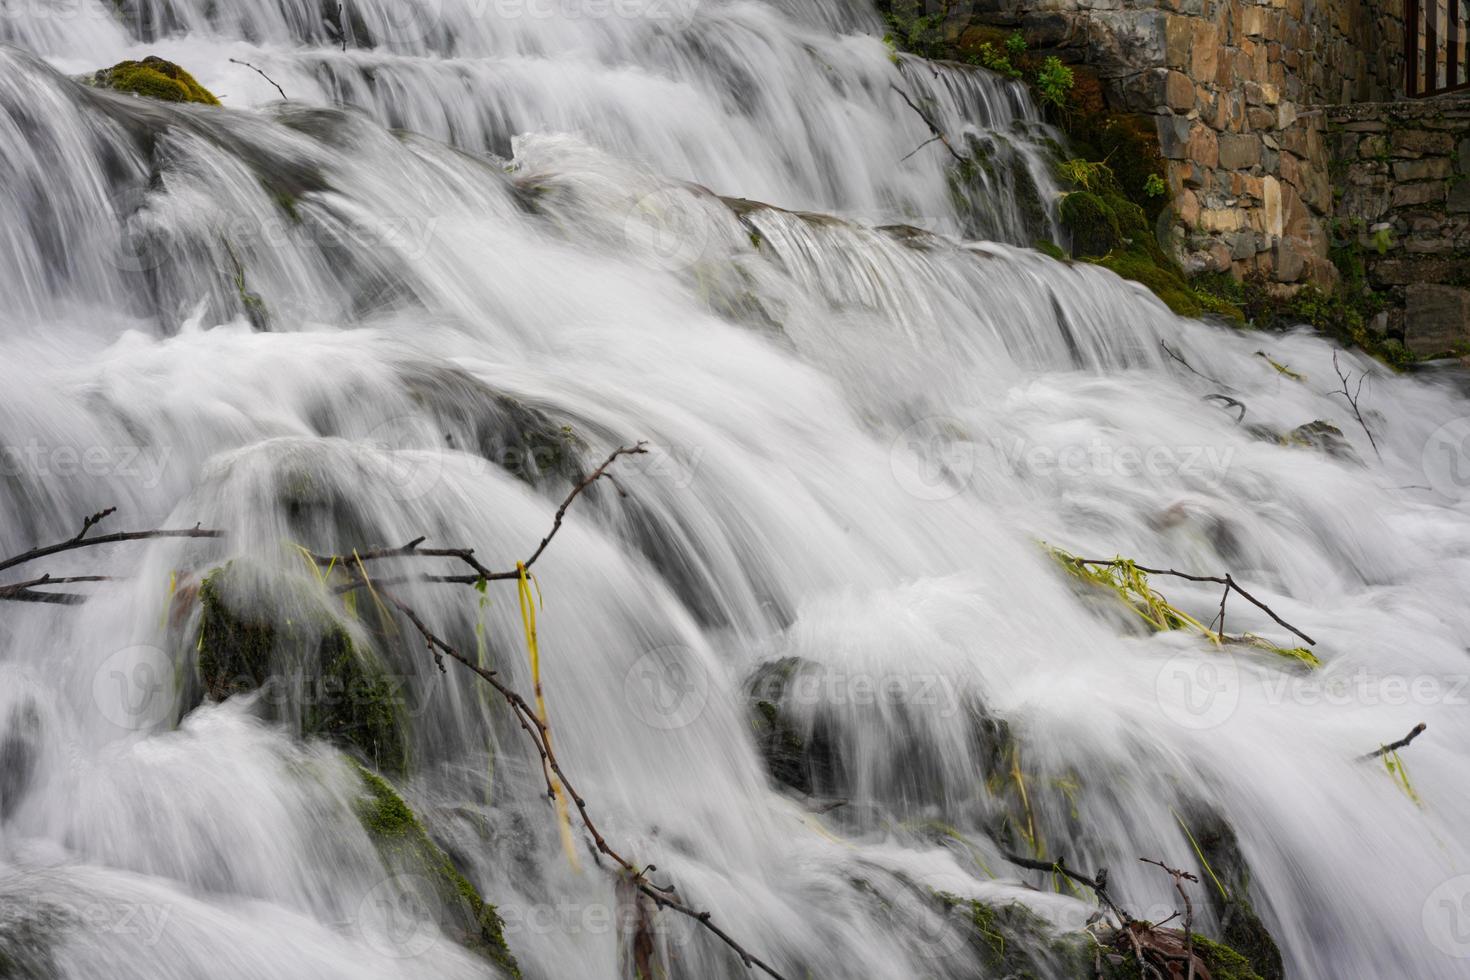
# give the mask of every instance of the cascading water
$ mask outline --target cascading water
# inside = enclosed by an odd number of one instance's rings
[[[928,898],[933,892],[1029,906],[1060,931],[1079,929],[1092,904],[1003,858],[1027,847],[1112,873],[1112,894],[1156,920],[1175,902],[1171,881],[1136,858],[1192,862],[1198,815],[1222,831],[1293,978],[1463,976],[1470,789],[1454,768],[1465,761],[1470,514],[1458,469],[1465,401],[1451,386],[1391,375],[1350,353],[1376,446],[1337,396],[1331,347],[1310,335],[1252,335],[1175,318],[1136,285],[1018,247],[1044,235],[1052,199],[1039,117],[1018,85],[889,56],[866,13],[811,2],[505,8],[473,3],[37,2],[5,5],[0,54],[0,379],[5,508],[0,555],[74,535],[81,517],[115,505],[118,527],[221,527],[227,539],[139,541],[14,570],[117,575],[82,606],[7,604],[0,626],[0,967],[22,977],[482,977],[495,968],[450,929],[407,918],[361,810],[361,782],[332,742],[297,737],[321,693],[309,684],[219,698],[200,688],[203,603],[226,574],[242,607],[300,626],[344,612],[293,548],[344,551],[428,537],[503,568],[534,550],[568,485],[618,443],[650,442],[580,500],[540,563],[542,676],[558,752],[609,839],[787,976],[966,977],[1002,974]],[[500,908],[510,949],[527,977],[630,976],[629,896],[585,854],[570,868],[536,758],[504,709],[465,671],[440,671],[413,634],[372,631],[368,597],[342,635],[382,652],[400,709],[397,785],[470,883]],[[1144,634],[1076,592],[1039,544],[1234,577],[1319,643],[1320,671],[1180,633]],[[515,595],[410,582],[396,587],[424,617],[530,692]],[[179,60],[230,108],[176,106],[100,91],[67,77],[149,52]],[[653,929],[662,966],[680,977],[744,976],[739,959],[695,925],[664,912]],[[798,793],[769,783],[751,721],[777,713],[827,761]],[[1358,756],[1424,720],[1429,732],[1408,751],[1417,801]],[[959,179],[931,132],[902,96],[928,104],[939,127],[994,164]],[[1208,621],[1220,599],[1214,586],[1157,579],[1174,603]],[[1343,430],[1332,455],[1278,437],[1318,419]],[[1235,600],[1230,629],[1296,643],[1261,611]],[[1220,913],[1198,893],[1199,926],[1218,935]],[[1244,406],[1245,420],[1202,397],[1220,392]]]

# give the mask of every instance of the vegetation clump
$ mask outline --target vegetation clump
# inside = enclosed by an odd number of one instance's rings
[[[175,63],[150,55],[139,61],[123,61],[109,68],[98,70],[93,77],[93,83],[100,87],[165,101],[195,103],[216,106],[220,104],[217,97],[197,82],[192,75]]]
[[[357,817],[378,851],[386,869],[406,882],[424,882],[428,894],[417,896],[438,910],[439,926],[455,940],[499,968],[503,976],[520,977],[518,965],[505,940],[503,922],[495,906],[485,901],[469,880],[454,865],[446,853],[434,843],[411,808],[384,778],[354,763],[364,791],[356,803]]]

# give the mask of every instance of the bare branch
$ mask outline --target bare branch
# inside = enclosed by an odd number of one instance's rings
[[[283,101],[290,101],[283,89],[261,69],[248,62],[233,58],[228,58],[230,62],[249,68],[257,73],[274,87],[280,94]],[[344,38],[344,51],[345,49],[345,36]]]
[[[1227,592],[1234,591],[1266,613],[1275,622],[1311,645],[1317,645],[1315,640],[1277,615],[1273,610],[1246,590],[1228,574],[1221,576],[1197,575],[1170,569],[1161,569],[1148,567],[1135,563],[1134,567],[1147,574],[1169,576],[1195,582],[1220,584],[1224,586]],[[1123,563],[1123,559],[1088,559],[1063,556],[1063,560],[1073,561],[1081,565],[1108,566],[1116,566]],[[1224,603],[1222,597],[1222,629],[1223,633],[1223,609]]]
[[[905,92],[895,84],[890,83],[890,87],[902,98],[905,103],[919,115],[935,138],[939,140],[946,148],[954,159],[960,162],[965,162],[965,157],[956,151],[948,138],[927,113]]]
[[[1343,396],[1351,408],[1357,421],[1369,439],[1376,455],[1381,459],[1382,455],[1375,438],[1364,419],[1359,406],[1359,399],[1363,383],[1367,376],[1367,372],[1362,372],[1358,375],[1356,387],[1350,390],[1349,386],[1352,376],[1350,371],[1345,371],[1339,366],[1338,351],[1333,351],[1333,366],[1341,385],[1340,390],[1329,393]]]

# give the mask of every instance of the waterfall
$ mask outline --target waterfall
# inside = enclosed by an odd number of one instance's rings
[[[1467,681],[1470,508],[1459,472],[1467,403],[1451,379],[1395,373],[1308,333],[1262,334],[1177,318],[1139,285],[1028,248],[1054,230],[1047,125],[1019,83],[891,53],[871,12],[829,2],[564,1],[36,0],[6,3],[0,23],[0,466],[0,556],[75,536],[84,517],[115,506],[105,529],[218,527],[227,537],[144,540],[63,555],[10,571],[105,576],[81,606],[6,603],[0,626],[0,962],[25,977],[487,977],[496,969],[452,928],[416,917],[362,814],[362,782],[341,744],[301,727],[331,696],[305,663],[285,688],[222,694],[200,678],[209,598],[228,581],[232,616],[273,616],[319,643],[379,651],[403,744],[361,761],[384,771],[464,880],[496,907],[524,977],[629,976],[628,890],[574,837],[578,868],[565,857],[539,758],[500,700],[360,593],[349,611],[304,557],[427,540],[505,569],[534,551],[571,486],[619,444],[648,443],[575,501],[536,571],[541,680],[557,753],[608,841],[788,977],[1000,977],[935,894],[1029,908],[1050,931],[1077,934],[1094,898],[1006,861],[1009,850],[1110,870],[1112,894],[1155,922],[1177,906],[1173,883],[1139,857],[1194,867],[1199,820],[1222,832],[1292,978],[1460,977],[1469,947],[1452,916],[1470,892]],[[1218,648],[1189,631],[1153,632],[1069,578],[1045,548],[1233,578],[1315,642],[1318,671],[1247,644]],[[396,594],[528,698],[533,684],[513,582],[484,590],[407,580]],[[179,62],[222,99],[223,108],[149,101],[87,85],[94,70],[151,53]],[[695,923],[665,910],[650,929],[663,967],[679,978],[748,976],[739,959]],[[819,763],[794,786],[770,779],[760,721],[775,714]],[[1203,623],[1220,607],[1217,585],[1155,576],[1151,585]],[[1413,794],[1363,755],[1425,721],[1428,731],[1405,752]],[[1262,610],[1232,598],[1228,630],[1299,643]],[[1196,926],[1209,936],[1225,928],[1205,877],[1195,894]],[[1337,391],[1337,368],[1365,377],[1362,423]],[[981,165],[965,172],[904,96]]]

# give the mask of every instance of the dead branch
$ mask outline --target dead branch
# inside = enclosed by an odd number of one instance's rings
[[[230,62],[249,68],[257,73],[274,87],[280,94],[283,101],[290,101],[283,89],[261,69],[248,62],[233,58],[228,58]],[[344,51],[345,49],[345,35],[344,37]]]
[[[1214,384],[1224,385],[1224,383],[1218,380],[1205,375],[1196,369],[1180,354],[1175,350],[1169,346],[1167,342],[1161,340],[1160,345],[1169,357],[1177,362],[1190,372]]]
[[[890,87],[902,98],[905,103],[919,115],[935,138],[939,140],[946,148],[954,159],[962,163],[966,162],[966,158],[956,151],[948,138],[929,115],[905,92],[895,84],[890,83]]]
[[[1051,862],[1030,859],[1008,853],[1002,855],[1011,863],[1024,868],[1060,874],[1092,890],[1102,904],[1117,917],[1120,923],[1125,926],[1135,921],[1132,916],[1116,904],[1107,893],[1107,869],[1099,869],[1095,877],[1089,877],[1065,866],[1065,858],[1061,857]]]
[[[1359,761],[1368,761],[1398,750],[1407,746],[1416,738],[1425,731],[1427,727],[1426,723],[1420,722],[1404,737],[1390,744],[1382,746],[1378,749],[1359,757]]]
[[[493,571],[476,559],[474,549],[428,549],[419,547],[427,538],[419,537],[402,546],[376,549],[345,555],[309,555],[318,566],[349,568],[355,563],[414,557],[442,557],[455,559],[472,568],[473,574],[449,575],[417,575],[373,580],[373,584],[401,584],[407,582],[428,582],[475,585],[481,582],[512,580],[519,579],[520,569]],[[613,452],[594,470],[574,487],[562,502],[555,513],[551,528],[530,556],[521,563],[528,572],[561,528],[568,509],[580,494],[599,479],[606,478],[616,486],[616,482],[607,470],[620,456],[645,454],[647,443],[641,441],[630,447],[620,447]],[[365,586],[362,579],[354,579],[337,588],[340,593]],[[626,496],[619,486],[618,494]]]
[[[115,543],[158,538],[220,538],[224,532],[197,526],[191,529],[157,529],[86,537],[91,530],[116,512],[116,507],[110,507],[85,518],[80,531],[75,537],[50,545],[39,547],[0,561],[0,571],[5,571],[30,562],[70,551]],[[40,587],[72,583],[88,583],[110,581],[109,577],[97,575],[54,576],[47,573],[25,581],[0,584],[0,600],[73,605],[86,601],[87,596],[81,594],[34,590]]]
[[[1220,619],[1223,634],[1224,600],[1232,590],[1263,611],[1278,624],[1311,645],[1316,645],[1316,641],[1299,629],[1286,622],[1269,607],[1246,590],[1228,573],[1222,576],[1197,575],[1170,569],[1151,568],[1135,563],[1134,567],[1147,574],[1169,576],[1195,582],[1220,584],[1225,587],[1226,596],[1222,596]],[[1105,560],[1078,558],[1063,555],[1063,560],[1072,561],[1080,565],[1115,566],[1122,564],[1124,560],[1117,558]]]
[[[1350,390],[1351,372],[1346,372],[1339,366],[1338,351],[1333,351],[1333,366],[1341,385],[1340,390],[1329,393],[1343,396],[1351,408],[1357,421],[1369,439],[1371,445],[1380,460],[1382,456],[1374,436],[1363,417],[1359,405],[1359,399],[1364,381],[1367,377],[1367,372],[1360,372],[1357,378],[1357,385]]]
[[[1245,404],[1237,399],[1222,393],[1214,393],[1203,396],[1202,401],[1218,401],[1228,410],[1238,409],[1239,413],[1236,419],[1237,424],[1241,423],[1247,411]]]
[[[1140,858],[1143,863],[1158,866],[1172,876],[1177,891],[1185,905],[1183,928],[1185,940],[1185,954],[1188,966],[1186,980],[1194,980],[1196,962],[1192,944],[1192,930],[1193,914],[1192,903],[1183,885],[1183,881],[1198,882],[1198,877],[1191,873],[1170,867],[1159,860]]]

